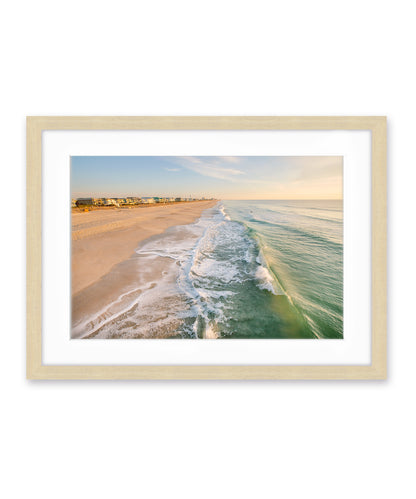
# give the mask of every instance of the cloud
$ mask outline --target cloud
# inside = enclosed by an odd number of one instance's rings
[[[182,170],[179,168],[165,168],[166,172],[167,171],[175,172],[180,171]]]
[[[225,180],[234,181],[240,176],[246,173],[242,171],[228,166],[223,166],[224,163],[234,163],[238,162],[238,158],[230,157],[186,157],[177,157],[177,161],[185,168],[195,172],[201,175]]]

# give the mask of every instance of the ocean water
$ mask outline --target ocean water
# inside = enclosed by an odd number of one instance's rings
[[[326,201],[230,201],[224,203],[224,207],[231,221],[243,225],[250,238],[256,241],[256,246],[259,256],[256,261],[261,263],[258,273],[267,274],[270,287],[264,286],[274,294],[284,295],[287,307],[280,304],[280,310],[276,305],[277,299],[271,301],[271,307],[290,330],[288,335],[284,327],[282,333],[283,337],[343,338],[343,214],[342,201]],[[261,328],[265,337],[280,337],[277,321],[272,318]],[[291,312],[286,315],[286,307]]]
[[[83,337],[118,338],[343,338],[343,218],[341,201],[220,201],[215,207],[204,211],[200,219],[193,224],[168,228],[163,234],[143,241],[129,264],[139,270],[133,285],[122,293],[118,300],[77,326],[85,333]]]

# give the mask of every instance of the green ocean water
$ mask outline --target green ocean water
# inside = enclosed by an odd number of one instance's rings
[[[341,201],[274,201],[222,201],[217,208],[220,213],[213,216],[213,222],[199,242],[187,275],[198,302],[197,320],[188,319],[199,337],[212,336],[223,338],[343,338],[343,222]]]

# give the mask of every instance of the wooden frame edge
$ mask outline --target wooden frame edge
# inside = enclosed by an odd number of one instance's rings
[[[226,365],[180,366],[176,365],[168,366],[42,366],[32,370],[28,379],[37,380],[45,379],[62,380],[80,380],[84,379],[93,380],[325,380],[380,380],[385,379],[385,371],[371,366],[274,366],[267,365],[261,366],[232,366]]]
[[[41,240],[41,219],[42,215],[41,186],[41,153],[42,129],[37,120],[28,117],[26,123],[26,192],[27,196],[26,217],[26,237],[27,241],[26,266],[27,281],[26,286],[26,312],[27,316],[26,331],[26,372],[28,378],[33,379],[41,366],[41,326],[42,304],[42,291],[41,287],[42,279],[41,269],[42,265]]]
[[[154,380],[309,380],[385,379],[387,375],[387,268],[387,231],[386,204],[387,200],[386,145],[386,116],[319,117],[273,116],[183,116],[105,117],[91,116],[79,117],[27,116],[27,163],[27,260],[27,320],[26,339],[27,343],[26,378],[33,380],[50,379],[61,380],[78,379],[125,380],[129,379]],[[368,366],[349,365],[345,366],[249,366],[93,366],[51,366],[42,364],[41,314],[42,310],[41,292],[42,282],[41,224],[42,212],[41,184],[42,146],[42,131],[52,130],[192,130],[371,130],[372,136],[372,364]]]
[[[302,130],[368,130],[376,128],[386,118],[381,116],[250,116],[31,116],[26,119],[35,127],[45,130],[192,130]]]
[[[381,373],[383,378],[387,378],[387,117],[379,117],[375,122],[372,131],[372,198],[371,202],[372,210],[372,270],[371,274],[372,284],[372,365]]]

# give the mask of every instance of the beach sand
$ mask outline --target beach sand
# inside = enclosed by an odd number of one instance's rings
[[[162,232],[171,226],[189,224],[198,219],[203,211],[215,205],[218,201],[210,200],[184,203],[148,206],[144,207],[99,209],[88,212],[72,212],[72,265],[71,274],[72,295],[74,295],[107,274],[113,266],[126,260],[131,256],[141,241]]]
[[[71,337],[76,338],[85,336],[85,319],[100,315],[101,321],[106,319],[101,314],[104,309],[111,315],[116,314],[138,297],[142,290],[151,287],[161,280],[173,279],[167,275],[170,262],[162,258],[152,268],[140,264],[135,251],[142,242],[163,233],[168,227],[191,224],[198,219],[203,211],[214,206],[218,201],[206,201],[150,206],[127,209],[99,209],[88,212],[73,212],[72,217],[72,326]],[[167,309],[174,305],[166,302]],[[164,331],[164,335],[169,337],[169,332]],[[168,300],[178,299],[173,296]],[[151,334],[157,336],[157,331]]]

